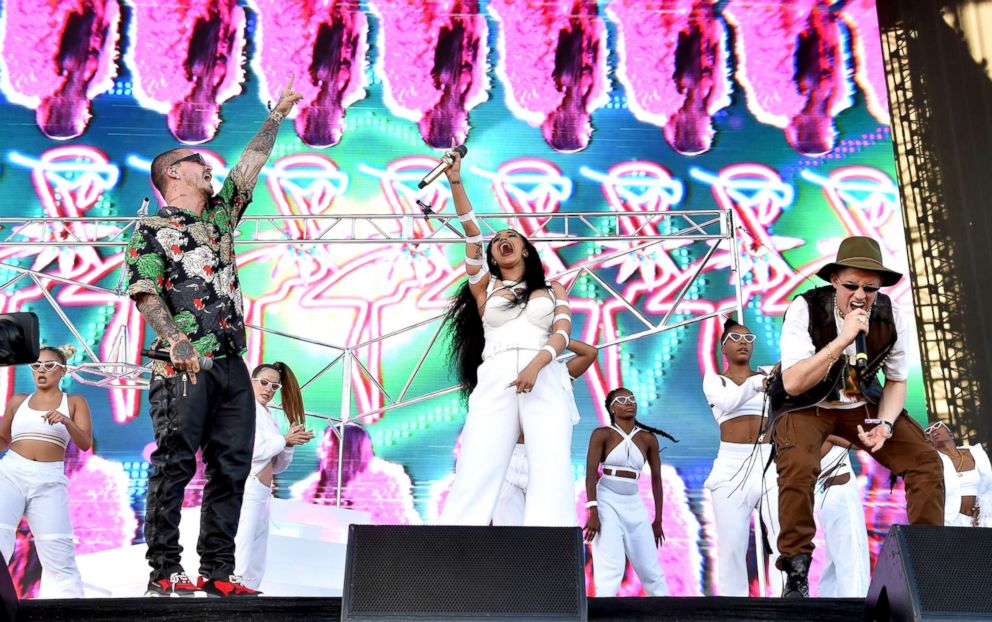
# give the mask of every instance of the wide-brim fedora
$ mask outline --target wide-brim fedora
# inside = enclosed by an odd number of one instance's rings
[[[859,236],[852,236],[843,240],[838,249],[835,261],[824,266],[816,273],[821,279],[829,282],[832,274],[842,268],[848,267],[871,271],[878,273],[881,279],[881,287],[888,287],[894,285],[902,278],[902,274],[883,265],[880,247],[876,241],[870,238]]]

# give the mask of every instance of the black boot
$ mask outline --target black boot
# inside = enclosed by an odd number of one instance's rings
[[[777,566],[787,574],[782,595],[783,598],[808,598],[809,594],[808,577],[808,573],[811,562],[811,555],[798,555],[791,557],[783,557],[779,558]]]

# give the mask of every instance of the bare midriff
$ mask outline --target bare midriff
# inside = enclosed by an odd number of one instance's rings
[[[65,449],[58,445],[50,442],[32,439],[22,439],[11,443],[10,449],[22,457],[31,460],[41,462],[56,462],[65,460]]]
[[[754,415],[749,415],[734,418],[723,422],[720,426],[720,438],[722,442],[745,444],[754,444],[761,433],[762,425],[765,418]],[[766,438],[761,441],[766,443],[771,440]]]

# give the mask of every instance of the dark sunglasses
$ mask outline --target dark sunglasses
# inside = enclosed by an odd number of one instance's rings
[[[184,157],[177,160],[173,162],[170,166],[175,166],[183,162],[190,161],[205,167],[208,166],[206,162],[202,156],[198,153],[194,153]]]
[[[871,286],[863,285],[852,283],[841,283],[842,286],[848,290],[854,292],[859,289],[863,289],[866,294],[870,294],[878,292],[881,288],[877,286]]]

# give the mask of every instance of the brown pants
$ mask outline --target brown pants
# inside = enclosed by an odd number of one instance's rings
[[[877,418],[877,406],[868,405],[850,409],[827,409],[814,407],[789,413],[781,417],[775,426],[776,462],[778,473],[780,530],[778,544],[781,558],[812,554],[815,531],[814,512],[814,486],[820,471],[820,447],[828,435],[833,434],[852,442],[858,449],[865,449],[858,438],[857,425],[864,425],[865,418]],[[936,451],[928,443],[921,426],[903,414],[895,422],[893,434],[873,456],[882,465],[905,480],[909,524],[943,525],[944,492],[942,463]]]

